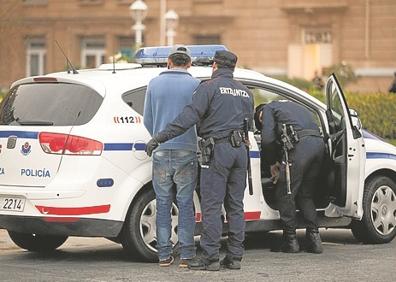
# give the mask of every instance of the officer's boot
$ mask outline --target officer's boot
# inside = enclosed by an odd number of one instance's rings
[[[313,229],[308,229],[307,227],[306,234],[306,240],[307,242],[306,251],[312,253],[319,254],[323,252],[322,244],[321,239],[319,232],[317,228]]]
[[[279,250],[285,253],[297,253],[300,251],[300,247],[296,236],[296,232],[294,231],[284,231],[283,236],[283,241]]]
[[[193,258],[188,262],[188,268],[192,270],[203,270],[214,271],[218,271],[220,270],[220,266],[219,259],[208,259],[203,257],[197,256]]]

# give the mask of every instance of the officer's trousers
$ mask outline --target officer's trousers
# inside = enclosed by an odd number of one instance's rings
[[[222,215],[222,206],[223,202],[226,212],[226,218],[229,226],[227,246],[227,256],[238,259],[242,258],[243,252],[243,245],[245,228],[243,198],[246,185],[247,165],[247,152],[244,144],[237,148],[232,147],[230,143],[219,143],[214,145],[214,152],[213,157],[208,168],[201,168],[200,187],[201,194],[202,224],[203,228],[200,241],[201,248],[203,252],[203,257],[210,260],[219,260],[220,241],[222,233],[223,222]]]
[[[318,228],[316,209],[313,200],[314,189],[317,183],[324,156],[325,145],[322,138],[316,137],[308,136],[303,138],[296,144],[294,149],[289,154],[289,159],[291,162],[290,170],[291,188],[292,194],[288,196],[287,191],[285,171],[285,165],[282,164],[280,175],[276,188],[276,196],[280,214],[280,218],[284,226],[286,233],[295,233],[297,224],[296,219],[296,202],[303,215],[306,227],[314,230]]]

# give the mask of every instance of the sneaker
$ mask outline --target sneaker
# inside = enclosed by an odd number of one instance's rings
[[[190,259],[180,259],[179,263],[179,267],[182,268],[188,268],[189,264],[189,262],[192,260]]]
[[[237,270],[241,269],[241,259],[234,259],[227,256],[225,256],[223,260],[220,261],[220,265],[224,268],[232,269],[233,270]]]
[[[162,260],[159,261],[159,266],[162,267],[168,267],[174,262],[174,258],[175,257],[171,256],[169,258]]]
[[[188,265],[189,269],[194,270],[202,270],[215,271],[219,271],[220,269],[220,265],[219,260],[209,260],[202,258],[198,257],[194,257],[194,258],[190,260]]]

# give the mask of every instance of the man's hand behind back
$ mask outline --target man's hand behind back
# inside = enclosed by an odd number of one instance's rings
[[[154,150],[159,146],[159,142],[154,138],[152,138],[146,145],[145,151],[149,157],[151,157]]]

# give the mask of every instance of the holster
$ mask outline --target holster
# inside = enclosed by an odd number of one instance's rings
[[[230,138],[230,142],[232,146],[233,147],[240,147],[244,141],[244,133],[242,131],[238,130],[235,130],[231,132]]]
[[[211,160],[213,155],[215,142],[213,138],[211,137],[212,138],[205,139],[201,139],[198,141],[198,145],[201,152],[201,153],[199,156],[198,160],[201,166],[209,166]]]

